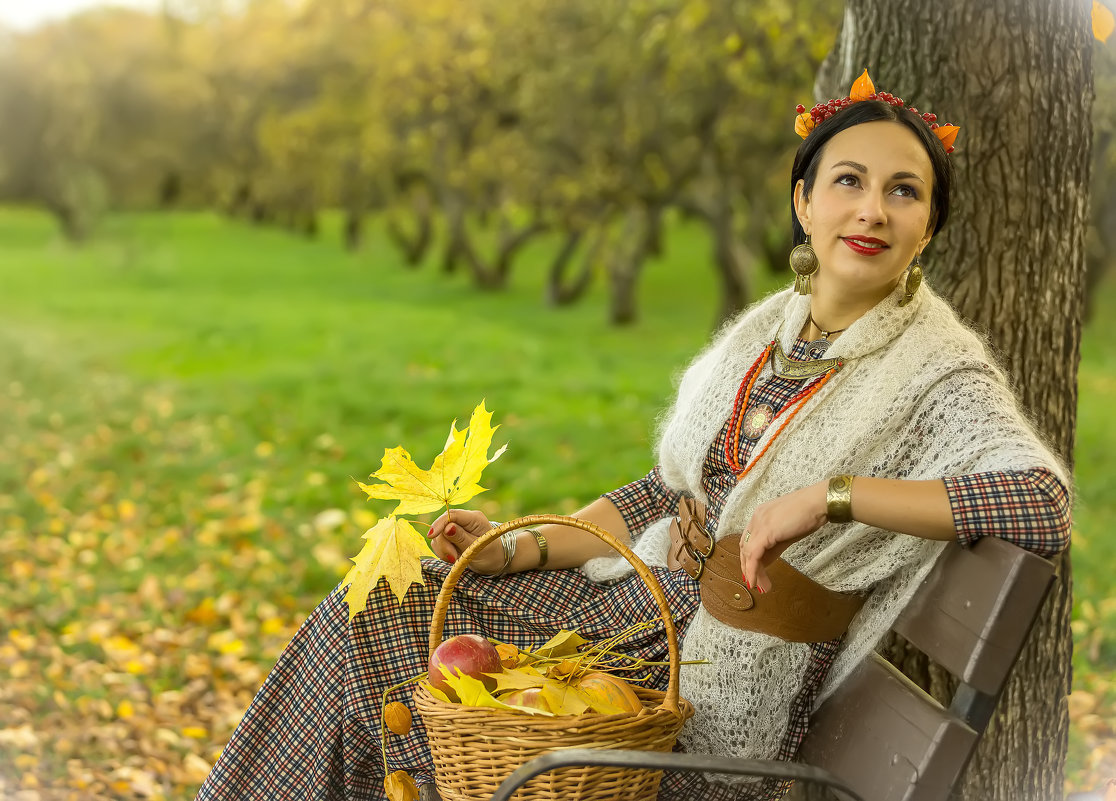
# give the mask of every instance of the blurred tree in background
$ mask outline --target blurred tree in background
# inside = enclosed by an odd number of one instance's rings
[[[663,248],[663,215],[682,213],[709,226],[712,263],[722,285],[721,317],[739,309],[749,300],[749,272],[781,263],[787,247],[784,180],[796,140],[786,134],[794,102],[803,99],[837,26],[837,0],[639,0],[592,0],[500,2],[313,0],[295,4],[274,0],[233,5],[170,1],[162,15],[99,9],[10,38],[0,53],[0,112],[9,123],[0,132],[0,199],[49,207],[70,239],[86,237],[105,208],[203,207],[313,235],[320,210],[342,209],[346,245],[359,248],[367,219],[378,218],[412,266],[434,260],[446,271],[464,270],[483,290],[505,287],[522,247],[546,231],[554,245],[546,299],[555,306],[576,301],[596,275],[608,280],[611,320],[626,323],[637,317],[636,291],[642,266]]]
[[[834,39],[843,6],[840,0],[539,0],[424,0],[253,0],[166,0],[161,14],[101,8],[0,40],[0,199],[50,209],[66,236],[77,241],[90,234],[107,208],[209,207],[243,218],[316,236],[320,211],[341,209],[345,245],[359,249],[368,221],[383,226],[408,263],[465,272],[480,289],[505,287],[523,247],[544,233],[552,251],[545,301],[555,306],[576,301],[595,278],[607,280],[610,319],[619,324],[636,320],[640,271],[663,247],[664,218],[681,214],[708,227],[710,264],[721,286],[718,320],[746,305],[755,269],[784,269],[789,243],[786,176],[797,138],[789,134],[794,103],[809,101],[814,77]],[[1098,104],[1093,276],[1101,275],[1111,244],[1116,143],[1111,104]],[[1112,54],[1098,60],[1098,88],[1116,81]]]

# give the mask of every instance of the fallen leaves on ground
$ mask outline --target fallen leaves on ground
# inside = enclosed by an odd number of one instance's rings
[[[9,363],[0,386],[0,563],[6,568],[0,612],[0,798],[24,801],[99,801],[103,799],[189,801],[198,788],[281,650],[322,595],[343,576],[349,544],[377,521],[362,498],[343,503],[319,501],[325,488],[346,483],[345,451],[326,433],[296,448],[273,432],[262,435],[226,416],[185,412],[168,391],[140,390],[97,375],[82,375],[80,404],[74,400],[73,381],[56,380],[38,362],[22,372],[39,376],[40,387],[18,382]],[[1074,629],[1081,659],[1070,704],[1071,728],[1080,753],[1066,789],[1095,789],[1116,773],[1116,685],[1110,670],[1116,610],[1102,602]]]
[[[274,500],[303,491],[271,469],[272,447],[259,448],[228,418],[206,419],[180,412],[166,392],[143,392],[91,378],[84,387],[86,415],[56,406],[58,399],[10,379],[0,385],[0,557],[6,571],[0,600],[0,797],[36,801],[60,799],[192,799],[274,661],[303,619],[345,569],[341,542],[347,543],[374,520],[355,496],[350,510],[334,509],[315,526],[315,515]],[[336,456],[323,451],[320,459],[294,474],[309,487]]]

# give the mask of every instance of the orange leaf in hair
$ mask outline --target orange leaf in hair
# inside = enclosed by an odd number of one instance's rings
[[[951,125],[942,125],[933,130],[938,137],[942,144],[947,150],[952,147],[960,129],[959,126]]]
[[[816,126],[809,112],[803,112],[796,117],[795,124],[795,131],[801,138],[805,139],[809,133]]]
[[[1093,1],[1091,17],[1093,33],[1096,39],[1105,43],[1116,27],[1116,19],[1111,11],[1096,0]]]
[[[866,68],[861,75],[854,82],[850,91],[850,96],[851,101],[856,102],[867,100],[871,94],[876,92],[874,85],[868,74],[868,70]]]

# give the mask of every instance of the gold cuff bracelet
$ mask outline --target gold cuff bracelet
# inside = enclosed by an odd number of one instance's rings
[[[546,539],[542,533],[536,529],[527,529],[534,537],[538,545],[540,556],[540,560],[537,566],[540,569],[546,565],[548,558],[548,544]]]
[[[852,521],[851,498],[851,490],[853,477],[849,475],[838,475],[831,478],[828,484],[826,495],[826,514],[828,522],[839,523],[846,523]]]

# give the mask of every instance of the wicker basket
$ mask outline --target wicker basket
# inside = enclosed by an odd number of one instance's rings
[[[507,522],[482,536],[460,556],[443,585],[434,610],[429,643],[431,653],[442,641],[442,631],[451,594],[472,556],[507,531],[549,522],[586,529],[626,557],[651,591],[659,607],[668,637],[670,665],[667,692],[634,687],[645,707],[637,713],[544,717],[444,702],[420,686],[413,696],[427,733],[435,767],[437,788],[444,801],[479,801],[490,798],[502,781],[519,766],[548,751],[571,748],[631,749],[662,752],[671,751],[684,721],[693,714],[693,707],[678,695],[680,659],[676,632],[665,595],[648,567],[626,546],[604,530],[588,521],[557,515],[534,515]],[[661,771],[598,767],[556,769],[533,779],[512,797],[524,801],[653,801],[657,795]]]

